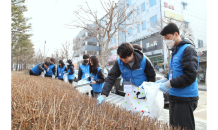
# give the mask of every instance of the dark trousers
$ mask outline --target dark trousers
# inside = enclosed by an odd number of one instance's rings
[[[37,76],[39,75],[34,74],[31,69],[29,72],[29,75]]]
[[[51,77],[52,79],[52,76],[50,75],[45,75],[45,77]]]
[[[73,84],[73,78],[72,80],[68,80],[70,84]]]
[[[180,126],[181,128],[182,129],[186,127],[187,129],[188,130],[195,130],[195,126],[194,113],[193,113],[194,111],[197,107],[198,101],[191,101],[187,102],[169,102],[169,113],[170,121],[170,125],[177,126],[177,127]]]

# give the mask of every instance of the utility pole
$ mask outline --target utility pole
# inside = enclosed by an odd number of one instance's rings
[[[45,56],[45,47],[46,41],[45,39],[44,50],[44,55],[43,62],[44,64]]]

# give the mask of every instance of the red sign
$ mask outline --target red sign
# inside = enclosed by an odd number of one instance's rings
[[[164,7],[174,10],[174,6],[170,5],[169,6],[167,2],[164,2]]]

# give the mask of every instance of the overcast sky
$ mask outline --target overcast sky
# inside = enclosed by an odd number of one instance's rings
[[[27,0],[25,4],[26,5],[27,5],[28,10],[25,14],[25,17],[31,17],[33,18],[29,21],[32,25],[32,29],[31,33],[34,34],[31,38],[32,41],[36,50],[40,48],[43,52],[44,50],[44,44],[46,39],[46,44],[45,49],[47,53],[48,50],[47,56],[49,56],[54,52],[55,48],[61,48],[61,43],[63,43],[67,41],[71,41],[72,42],[81,29],[71,29],[67,28],[64,24],[67,24],[71,22],[76,17],[73,15],[73,11],[78,9],[76,5],[85,5],[85,2],[87,1],[91,8],[95,9],[99,12],[100,12],[98,17],[100,18],[104,16],[105,14],[101,6],[100,1],[100,0],[77,0],[79,1],[73,0]]]

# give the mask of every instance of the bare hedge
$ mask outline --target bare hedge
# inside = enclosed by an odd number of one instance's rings
[[[11,107],[11,129],[30,130],[32,129],[37,130],[54,130],[52,129],[61,130],[125,130],[165,130],[174,129],[171,127],[169,128],[167,124],[145,117],[141,118],[140,115],[130,113],[112,104],[105,102],[98,106],[97,105],[97,100],[93,98],[79,92],[71,85],[62,81],[55,79],[24,75],[19,76],[15,75],[12,78],[12,83],[11,90],[12,88]]]

